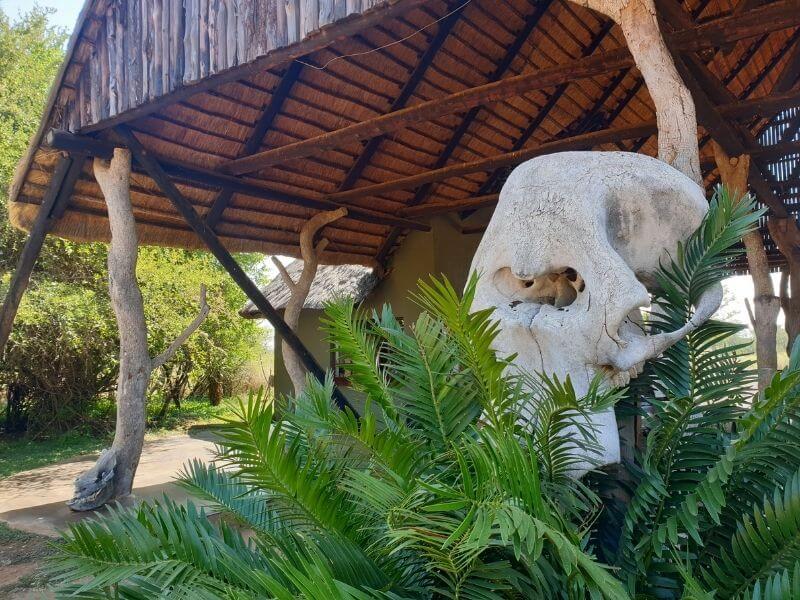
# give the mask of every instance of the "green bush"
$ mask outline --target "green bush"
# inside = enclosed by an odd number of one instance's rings
[[[490,349],[498,330],[489,311],[469,312],[476,282],[472,278],[462,300],[445,280],[422,284],[416,298],[425,312],[407,332],[388,309],[366,316],[346,302],[327,307],[326,329],[347,364],[353,386],[367,397],[363,416],[334,409],[331,383],[311,382],[292,412],[253,396],[226,425],[214,464],[190,463],[181,475],[182,484],[225,516],[217,526],[193,502],[181,507],[168,499],[71,526],[52,566],[63,582],[58,594],[84,597],[291,598],[327,599],[472,598],[484,600],[508,598],[797,598],[800,586],[800,345],[786,370],[748,406],[746,402],[754,373],[726,341],[738,328],[711,320],[651,364],[639,388],[650,388],[647,447],[613,496],[626,499],[618,513],[587,485],[569,476],[579,460],[576,449],[595,450],[594,431],[581,419],[618,401],[624,391],[605,391],[597,380],[584,398],[577,397],[569,381],[518,374]],[[721,279],[739,238],[757,221],[750,202],[735,203],[723,193],[714,199],[702,227],[662,270],[657,312],[647,321],[653,331],[684,325],[698,296]],[[604,492],[621,482],[605,479]]]

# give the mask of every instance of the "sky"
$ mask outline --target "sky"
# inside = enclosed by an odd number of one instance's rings
[[[28,12],[35,5],[52,8],[54,12],[51,18],[53,25],[65,28],[71,33],[83,4],[83,0],[0,0],[0,6],[13,19],[19,15]],[[747,325],[750,325],[744,302],[745,298],[752,297],[753,293],[752,281],[749,276],[741,276],[728,279],[724,282],[725,296],[723,308],[719,316],[734,321]],[[775,288],[777,291],[778,281],[777,276],[775,276]],[[268,268],[273,267],[268,262]],[[781,324],[783,317],[781,314],[780,320]]]
[[[83,4],[83,0],[0,0],[0,7],[14,20],[18,15],[28,13],[34,5],[53,9],[54,13],[51,17],[51,23],[55,26],[66,29],[70,34],[76,23],[78,15]]]

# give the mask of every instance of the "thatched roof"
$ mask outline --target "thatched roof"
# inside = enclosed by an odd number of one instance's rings
[[[618,28],[606,18],[566,0],[314,0],[239,0],[235,11],[230,0],[88,0],[64,69],[42,126],[101,136],[112,134],[110,127],[124,123],[179,184],[179,188],[230,249],[298,256],[299,230],[315,212],[344,204],[351,213],[325,229],[330,243],[322,262],[374,265],[385,262],[417,218],[493,203],[507,169],[531,156],[568,149],[626,150],[656,155],[655,116],[652,102]],[[657,0],[670,46],[680,53],[703,98],[698,104],[702,161],[707,186],[718,181],[709,139],[720,134],[719,118],[757,159],[761,200],[797,211],[797,158],[777,182],[768,165],[796,155],[799,120],[785,110],[800,103],[800,0]],[[140,171],[133,176],[133,201],[142,243],[201,248],[201,243],[150,178]],[[87,161],[65,213],[55,222],[55,234],[78,240],[106,240],[109,234],[104,201]],[[37,137],[12,190],[10,215],[16,226],[29,229],[52,177],[58,156]],[[762,131],[779,123],[782,130],[778,143],[763,149]],[[206,172],[239,184],[234,192],[197,172]],[[315,6],[320,12],[287,17],[285,9]]]
[[[323,309],[325,304],[340,298],[351,298],[357,303],[362,302],[374,288],[378,280],[372,269],[363,265],[320,265],[304,305],[305,309]],[[284,309],[290,298],[290,291],[279,275],[262,289],[263,294],[276,309]],[[252,302],[248,302],[240,311],[240,315],[246,318],[264,318]],[[302,260],[296,260],[287,265],[287,271],[295,282],[298,278],[303,266]]]

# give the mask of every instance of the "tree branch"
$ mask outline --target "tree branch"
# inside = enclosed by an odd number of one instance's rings
[[[303,268],[298,281],[288,285],[291,295],[284,312],[285,322],[295,331],[299,323],[300,313],[308,296],[312,284],[317,272],[320,256],[329,243],[327,239],[323,237],[315,246],[314,242],[316,234],[327,225],[347,215],[347,209],[343,207],[336,210],[317,214],[307,221],[301,229],[300,238],[301,253],[303,261]],[[306,373],[298,358],[284,342],[282,346],[285,365],[296,393],[299,394],[304,389]],[[281,264],[278,268],[285,280],[292,281]]]
[[[289,288],[290,292],[293,292],[296,287],[295,283],[288,272],[283,264],[276,256],[272,256],[271,260],[278,270],[284,284]]]
[[[207,293],[206,287],[203,283],[200,288],[200,292],[199,313],[195,318],[175,339],[164,352],[153,359],[152,364],[152,370],[155,370],[162,366],[174,356],[177,351],[186,341],[201,325],[208,316],[210,309],[206,299]]]

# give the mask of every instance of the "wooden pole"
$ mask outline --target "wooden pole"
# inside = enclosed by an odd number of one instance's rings
[[[743,240],[746,250],[746,256],[750,273],[754,286],[754,306],[751,317],[756,343],[756,354],[759,390],[765,390],[777,369],[777,318],[781,308],[781,300],[776,296],[770,273],[768,258],[760,230],[755,230],[745,235]],[[735,198],[744,198],[747,193],[747,185],[750,169],[750,157],[746,155],[731,158],[718,143],[713,142],[714,153],[722,183]]]
[[[314,357],[265,297],[256,284],[251,280],[212,230],[198,214],[190,203],[180,192],[160,165],[141,144],[127,127],[121,126],[115,129],[126,147],[130,149],[134,158],[144,169],[211,252],[252,302],[274,327],[276,332],[296,353],[308,371],[322,383],[325,379],[325,373]],[[356,412],[341,390],[334,388],[334,398],[340,408],[348,408]]]
[[[40,253],[46,236],[52,226],[53,216],[61,211],[68,201],[85,162],[85,155],[77,155],[72,157],[63,157],[59,159],[46,194],[19,258],[0,312],[0,358],[3,355],[21,300],[28,285],[33,268]]]

